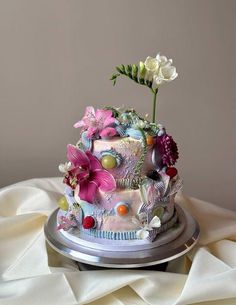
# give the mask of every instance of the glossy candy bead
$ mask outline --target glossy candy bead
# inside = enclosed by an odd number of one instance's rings
[[[103,156],[101,160],[101,161],[103,168],[107,169],[111,169],[116,167],[117,165],[117,163],[116,158],[110,155],[105,155],[107,156]]]
[[[154,137],[150,135],[147,135],[146,137],[147,145],[150,146],[154,144]]]
[[[65,211],[67,211],[69,207],[68,203],[64,195],[63,197],[62,197],[58,200],[58,204],[59,208]]]
[[[94,218],[91,216],[87,216],[83,219],[83,223],[82,224],[84,229],[89,229],[94,228],[96,223]]]
[[[128,206],[126,204],[122,204],[118,206],[117,207],[116,211],[117,209],[117,214],[120,216],[124,216],[128,214],[129,210]]]
[[[175,177],[176,176],[178,172],[176,168],[174,167],[167,167],[166,172],[167,175],[171,178]]]
[[[147,174],[147,177],[151,178],[152,180],[159,181],[160,179],[160,174],[156,171],[155,170],[150,172]]]
[[[152,216],[154,217],[155,216],[159,217],[161,219],[163,217],[164,213],[164,208],[161,206],[157,206],[159,207],[155,207],[152,212]]]

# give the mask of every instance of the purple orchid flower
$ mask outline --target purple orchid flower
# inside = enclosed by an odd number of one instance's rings
[[[116,183],[114,178],[108,171],[103,169],[101,164],[99,160],[88,151],[85,152],[81,150],[70,144],[67,147],[67,157],[72,164],[72,166],[64,178],[64,182],[75,190],[79,195],[80,199],[92,203],[95,197],[96,193],[98,189],[105,192],[112,191],[116,189]]]
[[[112,126],[118,121],[113,117],[112,116],[112,111],[110,110],[99,109],[95,110],[92,106],[87,106],[86,109],[84,117],[81,120],[74,124],[75,129],[76,128],[80,128],[81,126],[83,131],[87,131],[86,135],[88,138],[97,137],[99,136],[103,138],[112,137],[116,135],[117,133],[116,129]]]

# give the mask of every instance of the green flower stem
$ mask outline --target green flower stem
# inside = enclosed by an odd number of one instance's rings
[[[157,98],[158,88],[156,89],[152,89],[153,95],[153,111],[152,122],[155,123],[156,123],[156,106]]]

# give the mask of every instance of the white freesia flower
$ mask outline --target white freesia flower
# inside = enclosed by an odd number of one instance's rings
[[[169,82],[175,79],[178,75],[174,66],[172,66],[172,59],[169,59],[165,56],[158,53],[155,59],[149,56],[146,59],[144,64],[147,71],[145,79],[152,80],[153,82],[154,87],[158,87],[162,84],[166,82]]]
[[[159,66],[159,61],[155,58],[151,58],[153,57],[148,56],[145,61],[144,64],[147,71],[152,73],[153,74],[157,73]]]
[[[172,64],[173,60],[172,62],[172,59],[167,59],[167,57],[162,55],[161,56],[159,52],[156,57],[157,61],[159,62],[159,66],[161,67],[167,64],[167,63]]]
[[[169,82],[177,78],[178,74],[176,71],[176,68],[169,63],[168,63],[165,65],[160,67],[158,74],[153,75],[153,82],[154,86],[159,87],[159,85],[160,85],[166,82]]]
[[[71,168],[72,164],[71,162],[65,162],[65,164],[60,164],[58,167],[60,172],[65,173]]]

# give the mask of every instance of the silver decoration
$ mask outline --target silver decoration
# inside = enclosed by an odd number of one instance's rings
[[[116,186],[119,188],[125,188],[134,189],[138,189],[143,180],[143,178],[139,177],[135,178],[126,178],[116,179]]]
[[[163,167],[162,159],[160,153],[159,153],[157,148],[155,145],[152,151],[152,157],[151,157],[153,165],[155,166],[157,170],[161,170]]]

